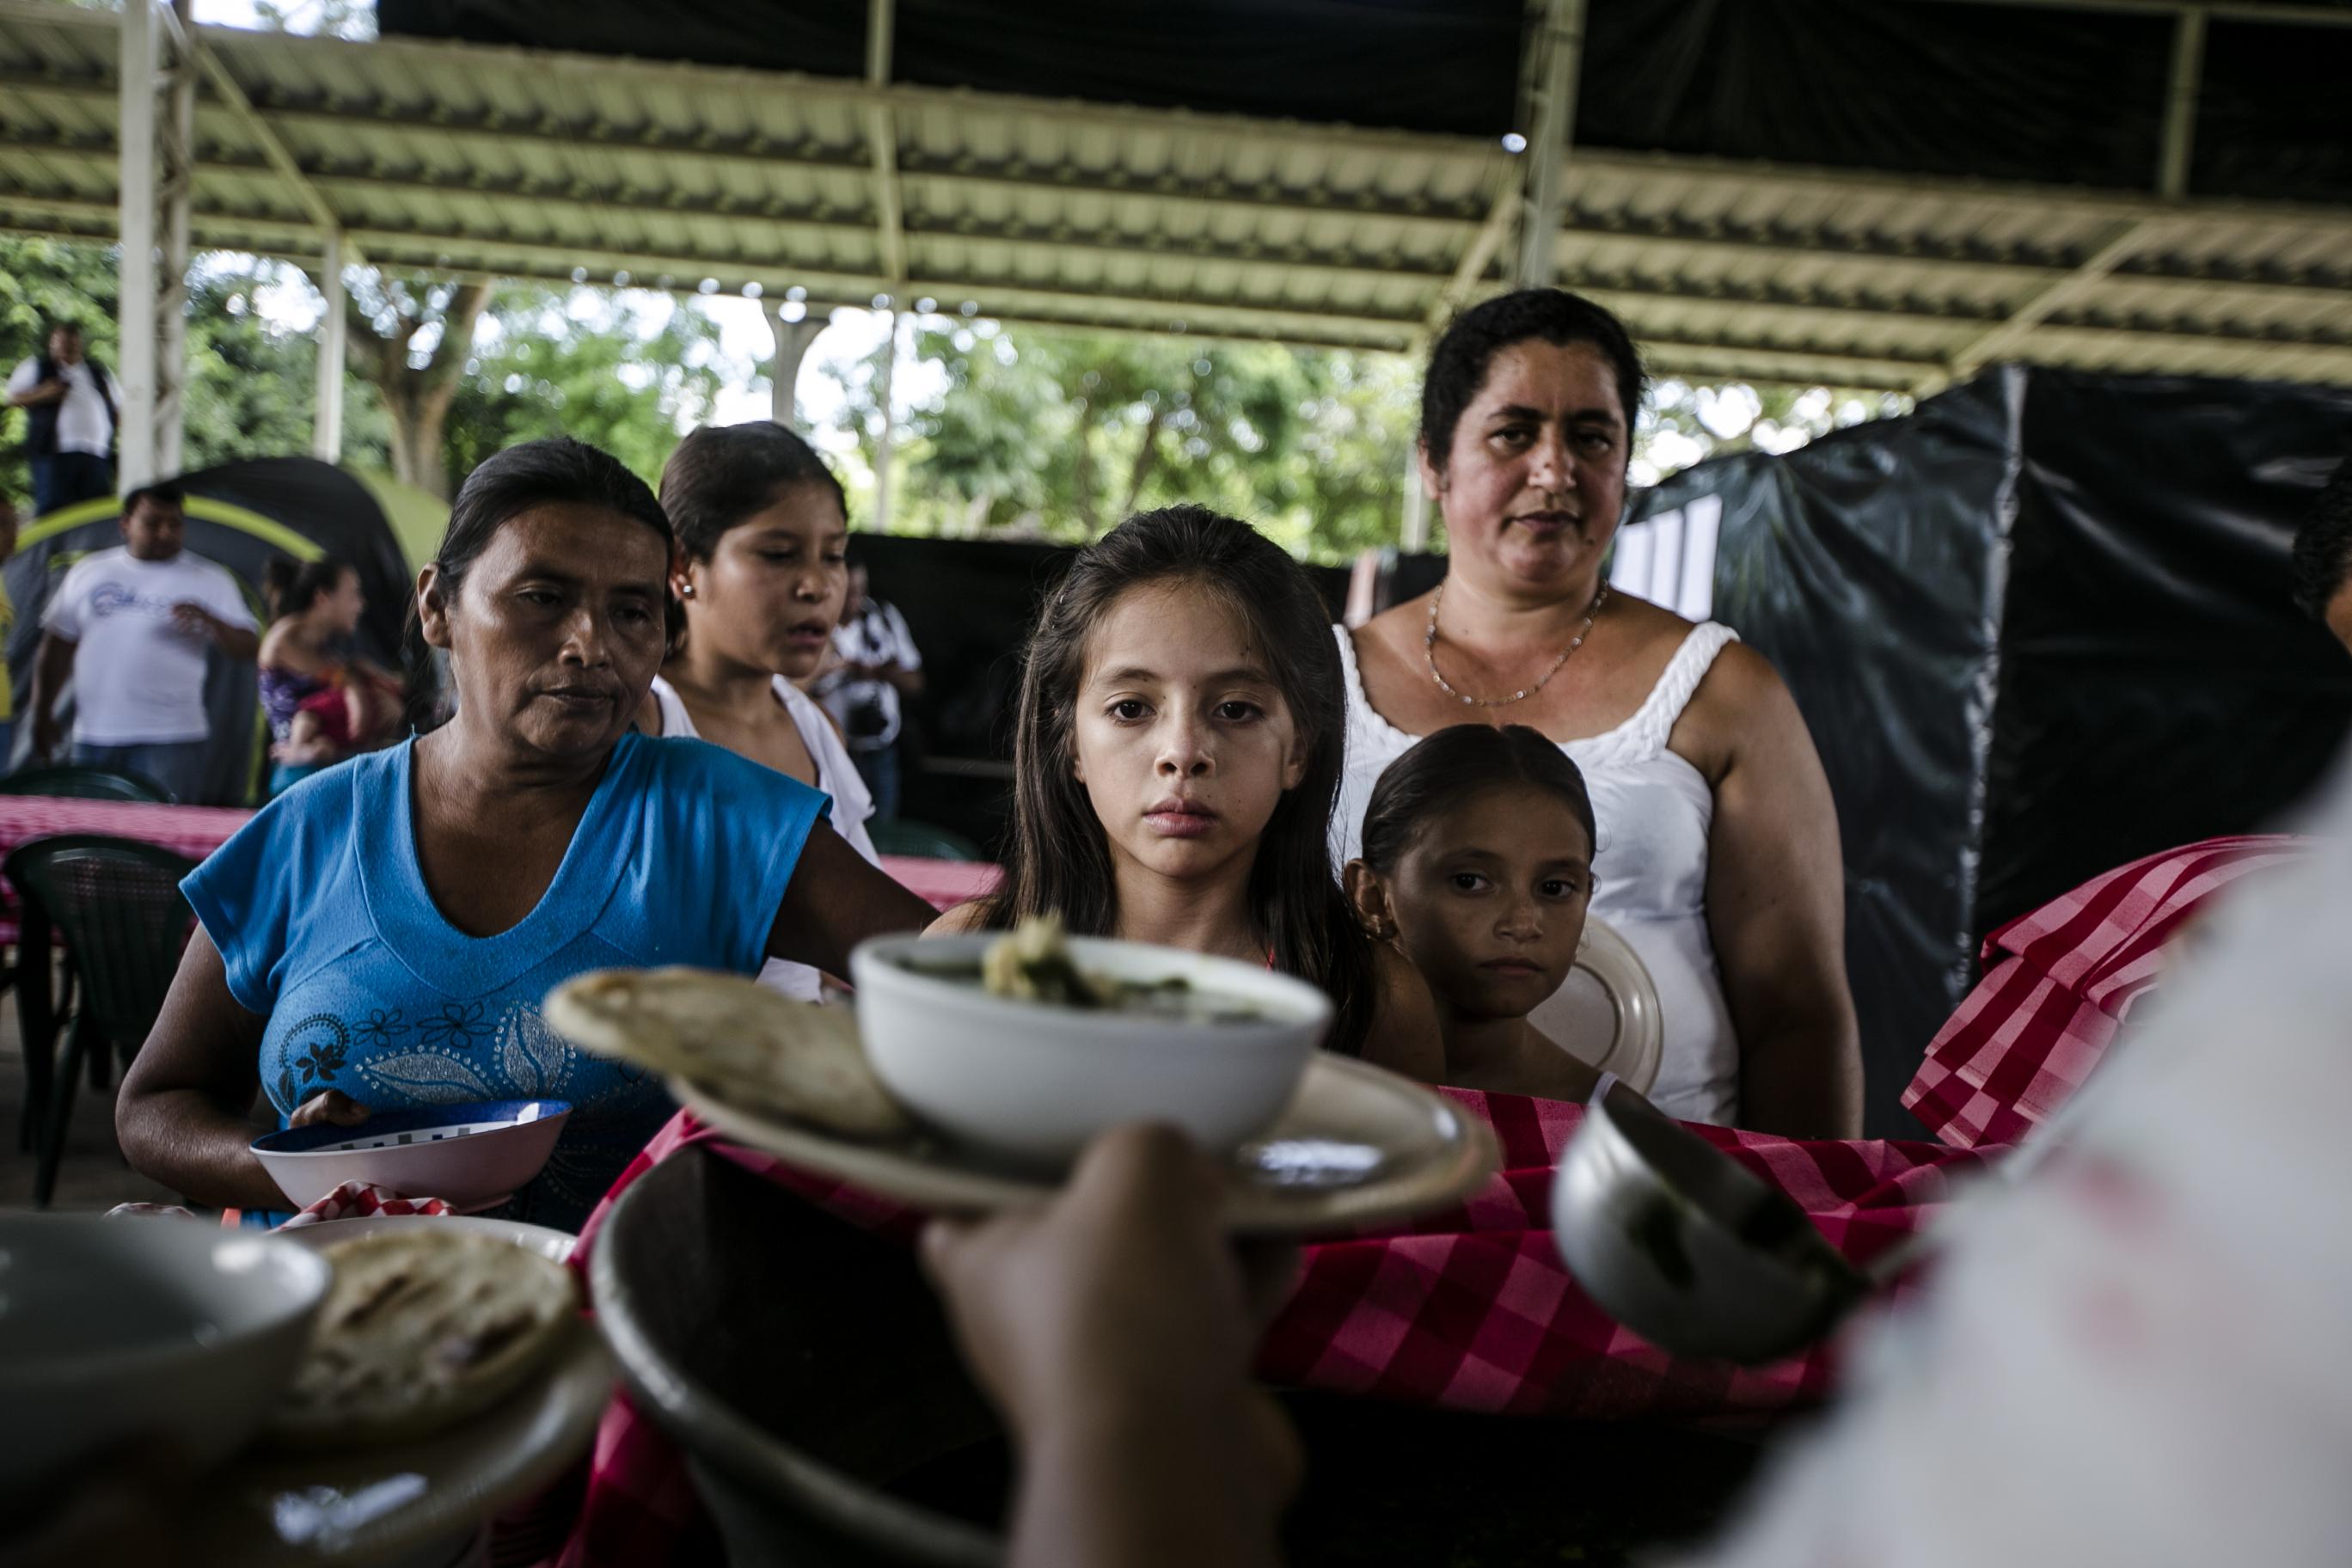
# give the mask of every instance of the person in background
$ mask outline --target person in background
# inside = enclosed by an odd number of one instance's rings
[[[366,608],[358,572],[349,563],[331,557],[300,564],[275,560],[265,570],[265,590],[273,616],[257,658],[260,700],[273,740],[269,793],[273,797],[299,780],[390,737],[397,723],[403,695],[396,677],[354,656],[350,645]]]
[[[69,678],[75,688],[74,764],[142,775],[163,786],[178,802],[194,801],[201,790],[209,721],[204,700],[206,654],[213,647],[237,660],[252,660],[257,652],[257,623],[235,578],[222,566],[184,549],[184,496],[176,486],[157,483],[126,496],[121,523],[123,546],[88,556],[71,568],[45,609],[32,696],[35,755],[53,755],[60,738],[56,705]]]
[[[2299,530],[2293,547],[2294,595],[2298,607],[2326,627],[2348,650],[2352,650],[2352,457],[2347,457],[2336,471]]]
[[[847,584],[845,498],[839,482],[806,442],[784,426],[763,421],[696,430],[682,441],[664,468],[659,498],[677,533],[669,574],[671,595],[685,621],[638,717],[644,733],[706,740],[831,795],[834,829],[865,859],[879,864],[865,824],[873,808],[866,784],[828,715],[794,683],[814,675],[827,654]],[[771,959],[760,973],[762,984],[812,1002],[823,995],[823,976],[811,966]]]
[[[869,596],[866,567],[856,563],[850,567],[845,602],[831,643],[835,662],[817,675],[814,691],[839,726],[874,802],[873,821],[889,822],[898,816],[901,779],[898,747],[903,726],[901,700],[922,691],[921,658],[903,616],[895,607]]]
[[[4,579],[0,581],[0,773],[9,770],[14,759],[15,722],[13,668],[8,666],[6,651],[16,626],[16,608]],[[0,568],[14,556],[18,541],[19,520],[12,500],[0,494]]]
[[[115,484],[112,462],[121,397],[119,384],[103,366],[85,356],[79,328],[58,323],[47,331],[46,352],[20,363],[5,386],[10,405],[27,409],[26,450],[32,468],[35,515],[44,515],[77,501],[110,496]]]

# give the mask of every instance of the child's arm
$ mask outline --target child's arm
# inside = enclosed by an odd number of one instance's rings
[[[288,738],[272,748],[272,754],[278,762],[291,765],[304,765],[335,760],[336,748],[325,733],[317,714],[308,711],[298,711],[289,726]]]

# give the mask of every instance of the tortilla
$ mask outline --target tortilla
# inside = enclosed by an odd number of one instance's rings
[[[872,1073],[849,1008],[823,1006],[789,998],[740,976],[674,966],[652,971],[607,971],[579,976],[549,993],[542,1015],[552,1027],[587,1050],[694,1081],[746,1110],[788,1117],[856,1137],[880,1138],[905,1132],[913,1124]]]
[[[425,1221],[336,1244],[321,1250],[335,1273],[297,1376],[269,1430],[280,1444],[344,1446],[411,1440],[446,1431],[505,1399],[539,1370],[576,1323],[578,1293],[570,1271],[538,1253],[504,1239]]]

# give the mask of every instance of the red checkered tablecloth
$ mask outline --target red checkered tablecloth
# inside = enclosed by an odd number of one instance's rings
[[[248,820],[253,813],[243,809],[25,795],[0,795],[0,857],[33,839],[73,834],[108,835],[152,844],[200,862]],[[16,933],[16,893],[0,880],[0,944],[14,942]]]
[[[2136,1000],[2158,981],[2167,942],[2191,922],[2207,902],[2243,877],[2294,861],[2307,853],[2307,841],[2290,836],[2242,836],[2212,839],[2150,856],[2103,875],[1990,933],[1979,956],[1987,973],[1933,1041],[1901,1102],[1944,1142],[1958,1147],[2018,1142],[2054,1113],[2095,1068]]]
[[[1760,1369],[1671,1356],[1604,1315],[1570,1278],[1552,1243],[1549,1201],[1557,1154],[1582,1119],[1581,1106],[1449,1089],[1445,1093],[1496,1128],[1506,1168],[1466,1203],[1399,1232],[1332,1240],[1306,1248],[1299,1282],[1261,1347],[1260,1373],[1271,1382],[1464,1410],[1591,1418],[1769,1414],[1820,1398],[1834,1373],[1833,1352],[1826,1347]],[[1828,1240],[1862,1263],[1916,1230],[1958,1174],[1978,1169],[1993,1151],[1963,1152],[1931,1142],[1795,1141],[1701,1125],[1694,1130],[1799,1203]],[[583,1515],[560,1562],[564,1568],[675,1562],[698,1539],[700,1506],[676,1452],[655,1425],[617,1394],[599,1431]],[[841,1184],[798,1171],[762,1152],[726,1142],[682,1111],[632,1164],[584,1229],[574,1264],[583,1267],[614,1198],[641,1173],[682,1149],[698,1145],[816,1201],[845,1221],[911,1238],[922,1216]]]

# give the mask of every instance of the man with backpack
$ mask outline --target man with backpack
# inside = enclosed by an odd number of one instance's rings
[[[49,329],[46,352],[19,363],[5,386],[9,405],[27,410],[26,450],[31,465],[35,515],[43,515],[80,500],[113,496],[113,462],[121,393],[110,372],[85,356],[79,328],[61,322]]]

